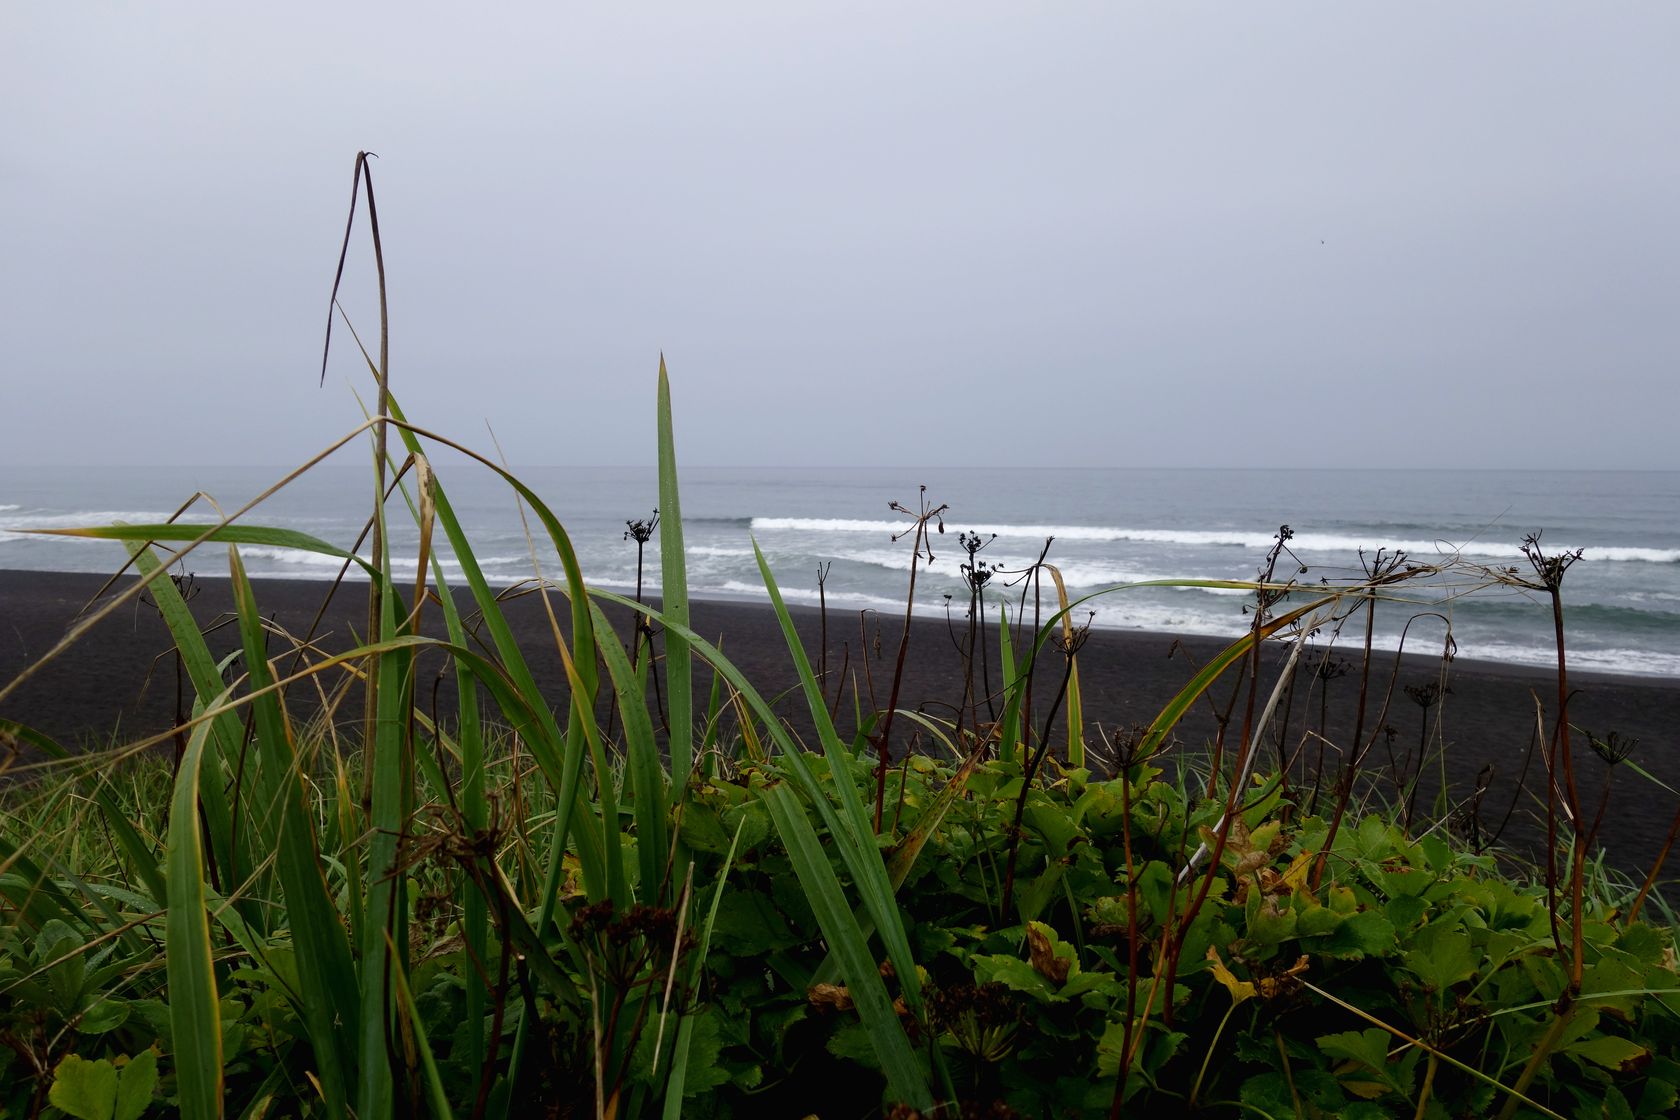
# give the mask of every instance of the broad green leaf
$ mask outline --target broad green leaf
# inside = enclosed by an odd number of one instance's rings
[[[91,1060],[72,1054],[63,1059],[54,1072],[54,1079],[48,1095],[49,1103],[78,1120],[137,1120],[151,1102],[157,1082],[157,1051],[148,1049],[131,1058],[114,1063],[105,1059]]]
[[[1029,962],[1018,957],[995,954],[975,955],[970,961],[976,980],[982,984],[996,982],[1045,1002],[1066,1002],[1059,988]]]
[[[117,1096],[113,1113],[113,1120],[138,1120],[151,1101],[158,1081],[157,1066],[158,1055],[155,1049],[147,1049],[134,1057],[118,1070]]]
[[[1680,1106],[1680,1087],[1673,1082],[1654,1076],[1649,1076],[1637,1103],[1636,1114],[1640,1116],[1653,1116],[1672,1115],[1677,1106]]]
[[[1340,925],[1344,918],[1327,907],[1316,903],[1309,903],[1300,907],[1297,912],[1297,935],[1302,938],[1318,936],[1332,932]]]
[[[1260,896],[1259,891],[1250,893],[1250,912],[1247,917],[1247,936],[1260,946],[1274,946],[1297,936],[1297,913],[1288,906],[1280,908],[1274,898]]]
[[[1316,1041],[1322,1052],[1331,1058],[1353,1061],[1372,1073],[1389,1089],[1399,1092],[1405,1091],[1388,1061],[1388,1049],[1393,1037],[1389,1033],[1378,1028],[1369,1028],[1362,1031],[1351,1031],[1317,1037]]]
[[[112,1120],[117,1099],[117,1071],[111,1062],[104,1060],[88,1060],[72,1053],[61,1061],[55,1071],[48,1098],[51,1104],[79,1120]]]
[[[756,798],[744,799],[747,791],[742,787],[723,786],[709,784],[692,792],[685,805],[680,830],[683,843],[695,851],[720,855],[729,850],[738,832],[740,847],[750,851],[757,849],[769,835],[771,824],[763,803]]]
[[[1318,951],[1330,956],[1354,959],[1370,956],[1385,956],[1399,949],[1394,925],[1376,911],[1361,911],[1347,916],[1323,942],[1315,947]]]
[[[1434,927],[1426,927],[1417,938],[1418,948],[1407,951],[1403,957],[1405,965],[1427,988],[1437,991],[1444,991],[1460,981],[1468,980],[1475,975],[1479,955],[1474,951],[1469,933],[1461,929],[1445,930],[1426,937]]]

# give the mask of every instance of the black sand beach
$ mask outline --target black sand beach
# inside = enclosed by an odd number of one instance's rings
[[[176,673],[166,631],[154,608],[130,601],[0,702],[0,716],[26,724],[69,746],[92,748],[155,734],[171,727],[178,707]],[[1517,786],[1527,760],[1527,789],[1543,789],[1543,750],[1531,754],[1537,695],[1549,718],[1556,705],[1556,679],[1546,671],[1459,659],[1451,666],[1443,705],[1428,712],[1442,718],[1448,776],[1454,796],[1463,799],[1487,776],[1478,819],[1485,833],[1512,817],[1503,839],[1524,850],[1537,851],[1544,835],[1533,821],[1538,801]],[[1079,653],[1086,722],[1111,732],[1149,723],[1165,704],[1224,643],[1219,639],[1097,629]],[[1680,683],[1676,680],[1572,673],[1571,723],[1599,735],[1638,739],[1632,762],[1679,790]],[[0,688],[51,648],[102,586],[103,576],[3,570],[0,574]],[[796,680],[777,621],[767,604],[699,601],[691,606],[694,629],[721,642],[726,653],[770,699],[794,689]],[[1599,836],[1611,864],[1640,876],[1664,844],[1678,798],[1622,765],[1614,770],[1614,793]],[[873,677],[875,702],[885,705],[902,618],[835,610],[828,614],[828,666],[836,678],[843,663],[869,706],[867,678]],[[899,706],[948,717],[962,698],[962,661],[949,623],[942,617],[919,619],[914,626]],[[1395,758],[1415,756],[1425,712],[1404,690],[1439,679],[1437,658],[1376,653],[1367,728],[1390,725]],[[1337,745],[1351,738],[1357,692],[1357,650],[1343,650],[1354,671],[1325,685],[1308,672],[1301,674],[1285,728],[1281,709],[1273,728],[1286,744],[1316,743],[1324,688],[1325,738]],[[264,615],[294,635],[308,632],[329,585],[310,581],[267,581],[256,588]],[[565,698],[545,614],[534,596],[509,604],[507,614],[543,686],[560,702]],[[348,584],[329,604],[316,635],[326,649],[339,649],[365,625],[365,584]],[[1180,751],[1205,747],[1218,728],[1213,708],[1229,701],[1232,686],[1222,682],[1179,728]],[[229,612],[232,598],[226,580],[200,579],[191,606],[203,624]],[[1608,769],[1582,742],[1576,751],[1583,799],[1593,808]],[[452,677],[422,662],[419,690],[449,712]],[[819,658],[820,615],[813,609],[795,609],[801,637],[814,665]],[[1053,651],[1040,678],[1036,720],[1042,720],[1059,679],[1061,656]],[[796,730],[807,727],[801,697],[788,695],[778,705]],[[1426,810],[1438,787],[1437,764],[1428,762],[1418,801]],[[212,649],[226,653],[238,643],[230,625],[215,632]],[[852,689],[848,685],[839,718],[843,734],[851,730]],[[1386,763],[1389,737],[1382,735],[1367,762]],[[1266,662],[1275,667],[1284,651],[1269,647]],[[996,629],[988,630],[995,682]],[[903,722],[893,738],[904,743],[911,729]],[[1379,712],[1392,679],[1387,711]]]

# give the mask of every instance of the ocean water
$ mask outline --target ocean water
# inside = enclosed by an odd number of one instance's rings
[[[690,593],[699,598],[766,598],[752,550],[756,539],[789,602],[817,603],[820,570],[829,609],[852,618],[858,610],[903,611],[911,564],[910,520],[891,505],[945,504],[917,583],[918,611],[962,615],[969,600],[958,533],[978,532],[990,542],[977,556],[998,569],[983,590],[989,615],[1020,611],[1024,590],[1017,575],[1045,550],[1074,598],[1093,596],[1077,613],[1095,611],[1094,626],[1236,636],[1248,626],[1251,595],[1228,589],[1123,587],[1159,579],[1253,579],[1283,524],[1294,533],[1276,575],[1316,589],[1354,577],[1378,549],[1401,550],[1417,565],[1456,565],[1444,575],[1403,588],[1378,606],[1378,646],[1439,653],[1450,635],[1459,657],[1537,665],[1554,664],[1549,603],[1535,592],[1490,584],[1486,571],[1511,568],[1532,576],[1519,548],[1526,533],[1540,531],[1545,551],[1584,550],[1563,583],[1572,666],[1620,673],[1680,677],[1680,472],[1139,469],[1135,471],[977,468],[685,468],[681,478]],[[247,468],[0,470],[0,569],[114,571],[124,555],[116,543],[24,536],[10,530],[164,519],[200,490],[231,512],[286,472]],[[565,523],[590,583],[625,593],[637,586],[637,546],[624,538],[627,519],[649,517],[659,500],[652,468],[536,468],[518,472]],[[479,466],[444,464],[438,474],[489,577],[509,585],[536,570],[511,490]],[[293,483],[245,520],[300,529],[344,548],[354,543],[371,507],[371,477],[357,468],[328,464]],[[241,554],[254,577],[324,579],[337,573],[337,561],[292,550],[248,547]],[[393,568],[412,576],[415,533],[395,515]],[[184,568],[205,575],[226,574],[225,551],[207,547],[185,559]],[[644,589],[658,590],[658,535],[645,549]],[[558,573],[551,549],[536,552],[545,575]],[[201,502],[184,519],[203,522],[213,511]]]

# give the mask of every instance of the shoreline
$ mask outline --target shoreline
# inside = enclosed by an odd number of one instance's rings
[[[1389,742],[1397,757],[1416,753],[1424,715],[1440,718],[1449,788],[1454,797],[1468,797],[1487,766],[1493,773],[1480,812],[1490,830],[1510,811],[1506,842],[1535,848],[1531,798],[1516,783],[1527,758],[1527,787],[1543,780],[1542,752],[1533,751],[1536,696],[1549,714],[1556,703],[1555,674],[1530,666],[1458,659],[1448,668],[1449,695],[1434,709],[1421,709],[1404,691],[1440,678],[1439,657],[1375,651],[1367,727],[1394,726]],[[129,741],[169,729],[176,713],[176,679],[167,631],[153,608],[131,601],[0,703],[0,716],[34,727],[72,749],[103,745],[116,732]],[[1109,733],[1147,723],[1229,639],[1116,629],[1092,629],[1079,656],[1085,723]],[[1680,689],[1672,678],[1571,671],[1571,723],[1602,737],[1611,732],[1640,741],[1632,761],[1672,787],[1679,788]],[[99,574],[0,570],[0,688],[54,645],[108,577]],[[723,652],[802,735],[810,727],[783,635],[769,603],[743,600],[693,600],[691,626],[710,640],[722,639]],[[1675,811],[1675,796],[1622,767],[1607,768],[1580,742],[1577,752],[1584,804],[1595,807],[1603,773],[1613,773],[1616,793],[1599,835],[1613,865],[1638,875],[1659,852]],[[880,706],[885,704],[903,617],[832,609],[828,613],[828,662],[833,678],[844,662],[849,680],[840,709],[840,733],[850,738],[854,695],[868,708],[870,677]],[[948,716],[963,697],[962,659],[942,616],[915,619],[899,707]],[[1297,688],[1310,684],[1273,723],[1286,751],[1322,732],[1332,741],[1350,734],[1356,703],[1359,650],[1345,647],[1338,656],[1356,663],[1351,673],[1324,686],[1309,674],[1298,675]],[[561,703],[563,675],[538,598],[529,595],[503,608],[542,689]],[[323,580],[254,580],[263,616],[294,635],[306,632],[331,584]],[[328,649],[346,649],[349,635],[365,626],[365,583],[347,583],[332,598],[317,636]],[[191,605],[202,626],[232,608],[228,580],[202,577]],[[1219,725],[1205,697],[1178,728],[1178,738],[1191,749],[1212,740]],[[812,667],[820,664],[818,608],[789,607]],[[450,710],[453,679],[421,661],[420,680],[427,702]],[[1439,786],[1440,759],[1429,757],[1423,767],[1419,804],[1427,804]],[[211,649],[220,657],[238,644],[233,626],[212,634]],[[1047,694],[1059,683],[1061,655],[1051,652],[1042,680]],[[986,626],[990,672],[996,674],[997,628]],[[711,677],[696,666],[696,701],[703,706]],[[628,635],[625,610],[603,604],[614,625]],[[1261,661],[1276,670],[1283,647],[1270,642]],[[433,607],[422,629],[433,633],[441,614]],[[1232,690],[1223,682],[1211,694],[1223,705]],[[1035,720],[1042,720],[1046,700],[1035,703]],[[1392,797],[1395,787],[1384,782],[1377,791]],[[1052,735],[1066,735],[1059,716]],[[1389,709],[1377,717],[1386,689]],[[908,727],[894,735],[902,747]]]

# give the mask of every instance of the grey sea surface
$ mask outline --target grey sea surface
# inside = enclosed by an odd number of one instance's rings
[[[1254,595],[1236,588],[1131,585],[1164,580],[1253,580],[1286,524],[1290,532],[1274,576],[1299,586],[1279,611],[1355,579],[1381,555],[1445,572],[1393,588],[1376,605],[1377,646],[1527,665],[1555,664],[1551,609],[1547,596],[1509,584],[1510,576],[1535,581],[1521,542],[1537,531],[1546,554],[1582,550],[1562,582],[1571,666],[1616,673],[1680,677],[1680,472],[1376,470],[1015,469],[974,468],[683,468],[681,498],[690,594],[701,599],[766,599],[753,545],[756,541],[788,602],[826,605],[842,621],[861,611],[903,611],[912,561],[911,519],[889,505],[946,507],[930,525],[932,560],[917,560],[917,610],[961,619],[970,597],[959,534],[978,533],[986,544],[974,557],[994,570],[982,589],[987,617],[1046,618],[1057,606],[1053,582],[1042,572],[1036,590],[1020,576],[1043,553],[1078,606],[1074,619],[1103,627],[1234,637],[1250,625]],[[5,570],[115,571],[125,555],[114,542],[25,535],[14,530],[166,520],[199,491],[229,514],[287,474],[278,468],[0,469],[0,579]],[[631,594],[638,585],[637,550],[625,522],[650,518],[659,501],[652,467],[520,468],[516,473],[560,517],[591,585]],[[488,578],[503,585],[560,572],[534,517],[528,535],[513,490],[481,465],[448,461],[437,474]],[[333,461],[304,475],[240,520],[297,529],[343,549],[354,544],[372,509],[372,472]],[[331,579],[341,562],[303,549],[243,545],[240,554],[253,577]],[[392,571],[413,578],[417,535],[401,497],[392,499]],[[1327,609],[1314,641],[1355,646],[1363,631]],[[226,574],[226,551],[206,545],[182,560],[183,571]],[[656,531],[643,555],[642,590],[658,592],[659,537]],[[181,520],[212,521],[216,509],[201,498]],[[460,566],[444,547],[445,577]]]

